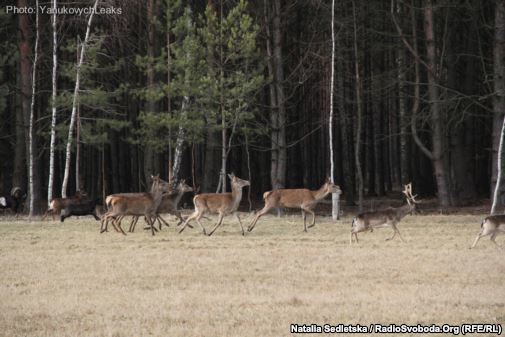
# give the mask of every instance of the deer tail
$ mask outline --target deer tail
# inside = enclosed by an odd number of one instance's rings
[[[268,192],[264,192],[263,197],[264,201],[265,200],[271,195],[273,191],[266,191]]]

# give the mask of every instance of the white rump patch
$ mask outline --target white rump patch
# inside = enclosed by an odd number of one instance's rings
[[[4,207],[7,207],[7,203],[5,197],[0,197],[0,205]]]

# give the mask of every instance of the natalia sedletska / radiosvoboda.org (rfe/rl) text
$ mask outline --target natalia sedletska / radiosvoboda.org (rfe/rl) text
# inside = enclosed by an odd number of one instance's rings
[[[357,333],[380,334],[386,333],[389,334],[393,333],[404,334],[443,334],[460,335],[473,334],[471,335],[484,334],[488,335],[490,334],[501,335],[502,331],[502,324],[481,324],[463,324],[459,325],[443,324],[439,325],[435,324],[427,325],[415,324],[417,325],[399,324],[372,324],[368,325],[354,324],[325,324],[321,325],[317,324],[290,324],[290,333],[339,333],[343,334],[347,333],[352,334]]]

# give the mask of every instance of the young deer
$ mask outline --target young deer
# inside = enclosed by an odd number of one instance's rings
[[[250,186],[250,182],[239,178],[233,174],[228,175],[231,181],[232,193],[223,193],[219,194],[215,193],[208,193],[196,195],[193,200],[194,201],[195,209],[194,213],[188,217],[179,232],[180,233],[184,230],[191,220],[195,220],[200,226],[202,228],[203,234],[206,234],[206,230],[201,223],[200,220],[205,213],[215,213],[219,214],[218,221],[208,236],[211,236],[218,227],[222,224],[224,216],[230,214],[235,214],[240,224],[242,231],[242,235],[245,235],[241,220],[236,212],[239,206],[242,196],[242,189],[246,186]]]
[[[104,223],[111,219],[114,219],[112,223],[117,232],[118,230],[117,224],[121,232],[125,235],[127,234],[123,231],[119,222],[122,217],[126,215],[140,216],[143,215],[151,228],[152,235],[154,235],[154,227],[153,221],[156,217],[156,212],[161,202],[163,193],[170,191],[170,184],[156,176],[151,176],[153,181],[150,193],[141,193],[125,194],[115,197],[110,200],[110,207],[107,213],[102,218],[102,225],[101,232],[105,232]]]
[[[248,227],[250,233],[255,226],[259,218],[273,208],[283,207],[288,208],[301,208],[304,222],[304,232],[315,225],[315,214],[313,210],[319,201],[323,200],[329,193],[342,193],[340,187],[331,183],[329,177],[319,190],[312,191],[308,189],[280,189],[264,192],[263,197],[265,204],[264,208],[257,213]],[[312,214],[312,222],[308,227],[306,221],[306,213]]]
[[[43,221],[51,212],[53,220],[55,220],[55,214],[60,215],[62,209],[66,207],[71,204],[77,204],[81,202],[88,194],[84,191],[76,191],[75,195],[67,198],[55,198],[51,200],[50,205],[46,212],[42,218]]]
[[[496,236],[502,233],[505,233],[505,215],[493,215],[487,217],[482,221],[481,225],[481,229],[475,240],[470,248],[474,248],[481,237],[491,235],[490,240],[495,244],[498,249],[502,248],[497,244],[495,240]]]
[[[380,228],[391,227],[394,231],[393,236],[385,240],[387,241],[393,239],[397,233],[402,241],[404,241],[397,227],[396,226],[398,222],[408,214],[412,214],[416,207],[417,201],[412,194],[412,186],[410,182],[405,188],[404,192],[407,202],[407,204],[397,208],[389,208],[382,210],[361,213],[353,219],[351,233],[350,243],[352,244],[353,240],[353,235],[356,239],[357,244],[358,242],[358,238],[357,233],[369,230],[371,231],[375,228]]]
[[[181,215],[181,212],[177,208],[179,203],[181,199],[185,193],[193,191],[193,188],[185,183],[185,180],[182,180],[177,186],[176,193],[169,194],[163,196],[160,204],[157,211],[157,219],[159,224],[159,228],[161,231],[162,221],[168,228],[169,224],[161,217],[161,214],[166,213],[172,214],[176,216],[179,220],[178,226],[185,221],[184,220]],[[129,232],[133,232],[139,217],[134,217],[130,225]]]

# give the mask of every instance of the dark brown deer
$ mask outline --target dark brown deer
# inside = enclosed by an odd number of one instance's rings
[[[350,243],[352,244],[354,236],[358,244],[358,238],[357,233],[375,229],[376,228],[381,228],[390,227],[394,230],[392,237],[386,239],[386,241],[393,239],[398,234],[401,240],[404,241],[396,225],[408,214],[412,214],[415,210],[418,202],[415,198],[416,196],[412,195],[412,185],[410,183],[405,186],[403,193],[406,198],[407,204],[400,207],[394,208],[391,207],[386,209],[361,213],[353,219],[351,233]]]
[[[42,218],[43,221],[51,212],[53,220],[55,220],[55,215],[60,215],[62,209],[66,207],[71,204],[77,204],[81,202],[88,194],[84,191],[76,191],[75,195],[67,198],[53,198],[50,203],[50,205],[46,212]]]
[[[236,212],[242,198],[242,189],[246,186],[250,186],[250,182],[239,178],[233,174],[228,175],[231,181],[231,185],[232,193],[207,193],[196,195],[193,200],[194,201],[195,209],[194,213],[187,218],[179,232],[180,234],[191,221],[194,220],[201,226],[204,235],[206,231],[200,221],[200,220],[205,213],[217,213],[219,216],[218,220],[215,226],[208,235],[211,236],[218,227],[222,224],[224,216],[230,214],[235,214],[241,227],[242,235],[245,235],[244,229],[240,218]]]
[[[281,207],[290,208],[301,208],[304,222],[304,231],[307,232],[307,228],[312,228],[315,224],[315,214],[313,210],[319,202],[331,193],[337,193],[341,194],[342,192],[339,186],[332,183],[328,178],[319,190],[299,189],[280,189],[264,192],[263,197],[265,204],[264,208],[256,214],[248,228],[248,231],[251,232],[260,217],[267,213],[272,209]],[[307,227],[306,217],[306,213],[310,213],[312,216],[312,223]]]
[[[497,235],[505,233],[505,215],[493,215],[487,217],[482,221],[481,226],[481,230],[474,241],[470,249],[474,248],[481,237],[485,236],[490,235],[490,240],[495,244],[498,249],[502,248],[496,243],[495,239]]]
[[[170,184],[156,176],[151,176],[153,181],[150,193],[141,193],[125,194],[117,196],[110,201],[110,207],[107,212],[102,218],[102,222],[101,233],[107,230],[105,225],[109,220],[113,219],[112,224],[116,230],[126,235],[118,221],[125,215],[140,216],[144,216],[151,229],[152,235],[154,235],[154,220],[156,217],[156,213],[161,201],[163,194],[170,191]]]

